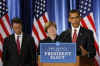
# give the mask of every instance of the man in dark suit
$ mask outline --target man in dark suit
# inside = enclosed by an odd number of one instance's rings
[[[31,36],[27,35],[22,32],[22,21],[18,18],[14,18],[12,21],[12,26],[15,33],[6,38],[5,37],[3,48],[3,55],[2,56],[3,66],[35,66],[35,61],[36,63],[35,56],[36,58],[35,54],[36,56],[34,44],[34,40]]]
[[[76,10],[71,10],[69,13],[69,21],[71,24],[71,28],[70,28],[67,30],[61,33],[60,37],[60,41],[63,42],[72,42],[76,43],[77,49],[77,56],[82,56],[86,57],[87,56],[89,58],[94,58],[94,57],[96,54],[96,50],[94,46],[94,41],[93,32],[91,30],[83,28],[80,24],[81,16],[80,18],[80,13]]]

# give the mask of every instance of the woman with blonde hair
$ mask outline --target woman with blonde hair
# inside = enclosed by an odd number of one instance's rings
[[[59,41],[59,37],[56,32],[57,30],[56,24],[53,22],[47,22],[45,25],[45,31],[47,34],[47,38],[39,41],[41,42],[39,43],[57,43],[55,42]],[[39,56],[40,54],[40,44],[37,51],[38,53]]]
[[[57,30],[56,24],[53,22],[49,22],[45,24],[45,32],[46,32],[48,37],[47,38],[42,41],[44,42],[54,42],[58,41],[58,36],[56,32]]]

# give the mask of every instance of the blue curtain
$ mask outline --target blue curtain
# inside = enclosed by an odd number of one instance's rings
[[[11,20],[16,17],[20,18],[20,0],[6,0],[7,5],[8,9],[8,14],[10,21],[11,24]],[[13,29],[12,32],[13,34]]]
[[[32,18],[33,14],[32,11],[33,13],[32,5],[33,3],[34,5],[34,0],[33,1],[33,2],[32,4],[32,0],[20,0],[21,4],[20,3],[21,11],[20,9],[21,14],[21,18],[24,23],[23,24],[23,32],[27,34],[31,34],[32,28],[33,16]]]
[[[48,6],[47,10],[48,8],[48,13],[50,21],[56,22],[57,26],[57,34],[59,34],[63,31],[68,28],[69,24],[68,26],[68,14],[70,7],[70,0],[58,0],[60,1],[56,0],[48,0]]]
[[[57,26],[57,33],[60,34],[61,32],[69,27],[70,27],[68,23],[68,14],[69,10],[74,9],[76,9],[76,6],[77,2],[75,2],[79,0],[58,0],[60,1],[56,0],[48,0],[48,12],[50,21],[52,21],[56,22]],[[97,33],[96,31],[98,40],[99,44],[99,48],[100,46],[100,13],[99,15],[100,11],[100,0],[92,0],[94,1],[93,4],[93,8],[94,18],[96,29]]]
[[[47,0],[47,10],[49,17],[50,21],[52,21],[56,22],[57,26],[57,33],[59,34],[63,31],[69,27],[71,26],[68,24],[68,13],[70,9],[76,9],[76,5],[77,3],[75,2],[79,0]],[[24,24],[22,25],[24,25],[23,29],[24,27],[23,31],[26,33],[31,34],[32,28],[33,16],[34,14],[32,13],[34,8],[32,10],[32,4],[34,5],[34,1],[36,0],[33,0],[33,3],[32,2],[32,0],[9,0],[8,2],[7,0],[8,6],[8,13],[10,17],[11,20],[13,17],[19,17],[23,20]],[[100,4],[100,0],[93,0],[94,2],[93,6],[94,18],[96,27],[97,33],[99,44],[100,46],[100,16],[99,11],[100,13],[100,6],[99,8]]]
[[[10,18],[10,20],[15,17],[19,17],[20,19],[20,0],[5,0],[7,1],[8,9],[8,14]]]
[[[70,0],[70,10],[75,9],[76,9],[76,3],[77,5],[76,0]]]
[[[26,34],[31,34],[32,26],[32,0],[6,0],[8,7],[8,14],[10,18],[10,20],[16,17],[21,18],[23,22],[23,32],[28,33]]]

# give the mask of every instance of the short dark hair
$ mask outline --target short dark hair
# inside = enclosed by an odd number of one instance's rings
[[[70,13],[77,13],[80,17],[80,12],[78,10],[74,9],[70,11],[68,16],[70,16]]]
[[[15,23],[23,25],[22,24],[22,20],[19,18],[13,18],[12,21],[12,25]]]

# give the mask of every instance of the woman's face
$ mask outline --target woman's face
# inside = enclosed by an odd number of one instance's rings
[[[47,30],[48,34],[56,34],[56,30],[55,26],[53,26],[51,25]]]

